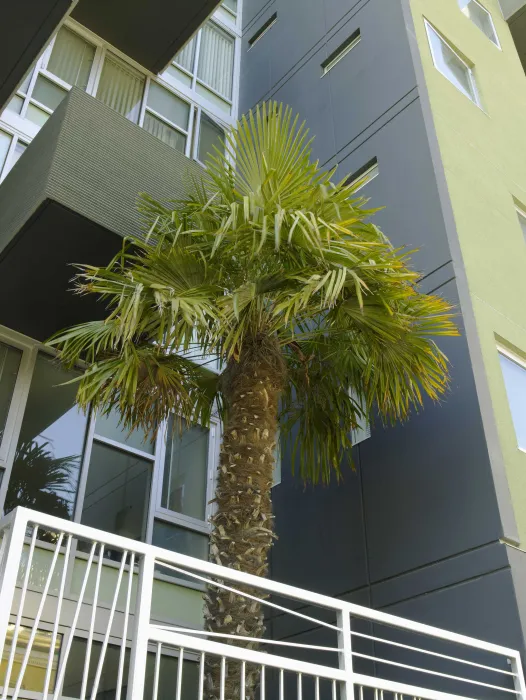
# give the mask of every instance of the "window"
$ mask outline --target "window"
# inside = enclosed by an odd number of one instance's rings
[[[204,113],[201,113],[198,149],[198,160],[203,163],[207,160],[209,155],[216,155],[214,146],[223,151],[222,143],[224,142],[225,136],[223,129]]]
[[[12,135],[0,129],[0,176],[6,163],[7,159],[12,140]]]
[[[518,446],[522,450],[526,451],[526,365],[506,352],[499,350],[499,357],[511,413],[515,430]]]
[[[238,7],[238,0],[223,0],[223,1],[222,5],[231,12],[235,15],[236,13],[237,15]]]
[[[95,46],[64,25],[56,35],[50,52],[45,52],[42,58],[32,67],[6,109],[26,118],[38,126],[42,126],[67,93],[71,86],[77,86],[87,90],[95,55]]]
[[[321,65],[323,71],[322,75],[326,74],[340,61],[360,42],[361,38],[360,30],[358,29],[324,60]]]
[[[155,82],[151,81],[149,85],[146,107],[144,118],[143,127],[164,142],[176,149],[184,153],[186,149],[190,111],[190,105],[172,93]]]
[[[476,0],[459,0],[460,6],[462,11],[496,46],[500,48],[500,44],[497,35],[491,14]]]
[[[519,222],[520,225],[525,239],[526,241],[526,212],[518,207],[516,207],[517,214]]]
[[[256,32],[248,41],[248,46],[250,50],[270,29],[277,21],[277,13],[274,13]]]
[[[426,27],[432,55],[435,66],[453,85],[476,104],[479,105],[479,102],[474,77],[471,69],[468,65],[431,25],[426,20]]]
[[[212,20],[208,20],[199,31],[174,58],[172,64],[166,71],[166,75],[177,80],[209,101],[221,110],[230,113],[233,99],[233,80],[235,49],[235,38]]]
[[[63,385],[75,378],[76,373],[63,369],[48,354],[38,353],[19,436],[5,502],[5,511],[9,512],[19,505],[69,520],[73,517],[82,460],[88,418],[80,412],[76,405],[76,385]]]
[[[126,63],[115,56],[108,53],[105,58],[96,95],[98,99],[134,123],[138,124],[145,83],[145,79],[143,75]]]
[[[37,630],[30,652],[28,662],[22,681],[22,695],[28,692],[41,693],[44,687],[46,672],[52,640],[52,633],[44,630]],[[31,628],[21,626],[18,632],[14,661],[8,682],[10,688],[14,688],[19,675],[23,659],[31,634]],[[0,686],[4,687],[9,655],[14,636],[15,624],[9,624],[7,631],[5,641],[4,653],[0,662]],[[56,639],[50,678],[50,691],[54,690],[56,676],[62,639],[62,635],[58,634]]]
[[[357,170],[348,178],[347,185],[355,187],[354,192],[356,193],[368,184],[372,180],[379,175],[379,168],[377,158],[375,157]]]

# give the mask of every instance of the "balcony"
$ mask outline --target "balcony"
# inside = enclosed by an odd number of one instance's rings
[[[45,46],[61,22],[70,12],[73,17],[131,58],[153,73],[161,72],[177,52],[219,4],[219,0],[116,0],[80,0],[76,3],[72,0],[22,0],[18,2],[4,3],[0,28],[0,108],[4,106],[23,78],[26,72]]]
[[[93,300],[72,295],[69,291],[73,270],[70,264],[78,262],[100,265],[107,264],[120,248],[124,235],[140,231],[141,221],[136,209],[137,195],[144,191],[161,200],[175,199],[183,195],[185,178],[200,171],[200,166],[81,90],[74,88],[37,135],[0,187],[0,323],[37,340],[45,340],[54,332],[71,324],[102,317],[105,311]]]
[[[255,675],[258,699],[301,700],[309,698],[339,700],[419,700],[466,700],[470,698],[526,698],[526,691],[520,658],[516,651],[269,580],[260,578],[20,507],[0,521],[0,645],[2,698],[90,698],[199,700],[217,696],[205,689],[207,670],[213,662],[219,670],[216,694],[223,700],[232,700],[225,690],[229,669],[241,678],[240,700],[255,696],[244,685],[248,673]],[[218,586],[265,604],[274,631],[287,615],[299,630],[319,630],[315,643],[305,644],[280,640],[278,635],[262,640],[262,651],[250,650],[238,645],[247,638],[205,633],[202,628],[183,626],[185,600],[177,595],[183,577],[209,587]],[[251,596],[238,590],[244,585],[261,592]]]

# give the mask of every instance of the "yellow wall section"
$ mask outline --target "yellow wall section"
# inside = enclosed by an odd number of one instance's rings
[[[497,0],[480,0],[492,15],[502,49],[497,48],[460,10],[457,0],[410,0],[433,116],[471,295],[495,417],[522,546],[526,547],[526,454],[518,449],[496,349],[496,335],[526,358],[526,243],[517,219],[513,198],[526,205],[526,78],[508,27],[502,16]],[[424,16],[472,65],[483,108],[479,108],[458,90],[434,67],[424,24]]]

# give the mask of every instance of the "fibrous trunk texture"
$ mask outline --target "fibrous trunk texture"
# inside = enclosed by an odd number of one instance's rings
[[[211,560],[220,565],[265,577],[268,570],[268,555],[274,539],[271,500],[278,419],[278,404],[285,377],[285,370],[279,345],[273,337],[258,337],[249,342],[245,342],[239,360],[230,362],[224,374],[222,390],[226,405],[226,416],[215,498],[217,509],[212,519]],[[206,595],[205,618],[208,631],[258,638],[264,634],[264,614],[260,603],[210,585]],[[241,667],[239,663],[228,662],[225,682],[225,700],[232,700],[240,698]],[[219,697],[220,677],[220,661],[210,660],[207,665],[208,697],[213,700]],[[258,681],[258,670],[247,666],[245,674],[245,697],[249,700],[253,697]],[[255,649],[259,643],[228,640],[228,643]],[[234,585],[238,589],[262,598],[262,591]]]

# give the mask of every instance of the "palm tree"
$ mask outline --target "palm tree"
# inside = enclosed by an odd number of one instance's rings
[[[75,285],[79,294],[96,294],[107,303],[107,319],[73,327],[52,340],[65,364],[72,367],[80,358],[89,364],[78,387],[78,403],[106,411],[117,407],[127,428],[141,426],[152,433],[172,411],[186,421],[207,425],[215,406],[224,426],[210,548],[212,561],[261,576],[267,575],[269,549],[274,541],[271,496],[277,430],[285,437],[294,428],[293,453],[303,480],[328,482],[333,472],[339,477],[343,454],[352,447],[352,430],[374,409],[383,420],[402,420],[428,396],[437,400],[448,386],[447,360],[431,337],[457,334],[449,302],[417,291],[418,274],[410,269],[407,251],[394,248],[372,220],[365,202],[345,180],[333,182],[335,171],[325,172],[310,160],[311,144],[305,126],[282,105],[268,102],[247,115],[225,138],[225,151],[209,157],[202,179],[190,181],[187,198],[167,206],[143,195],[140,207],[146,223],[145,236],[131,235],[120,254],[105,268],[82,266]],[[265,629],[260,604],[210,587],[205,612],[208,630],[260,638]],[[218,375],[187,358],[197,348],[198,354],[219,356],[224,370]],[[227,697],[234,697],[236,680],[232,675]]]

